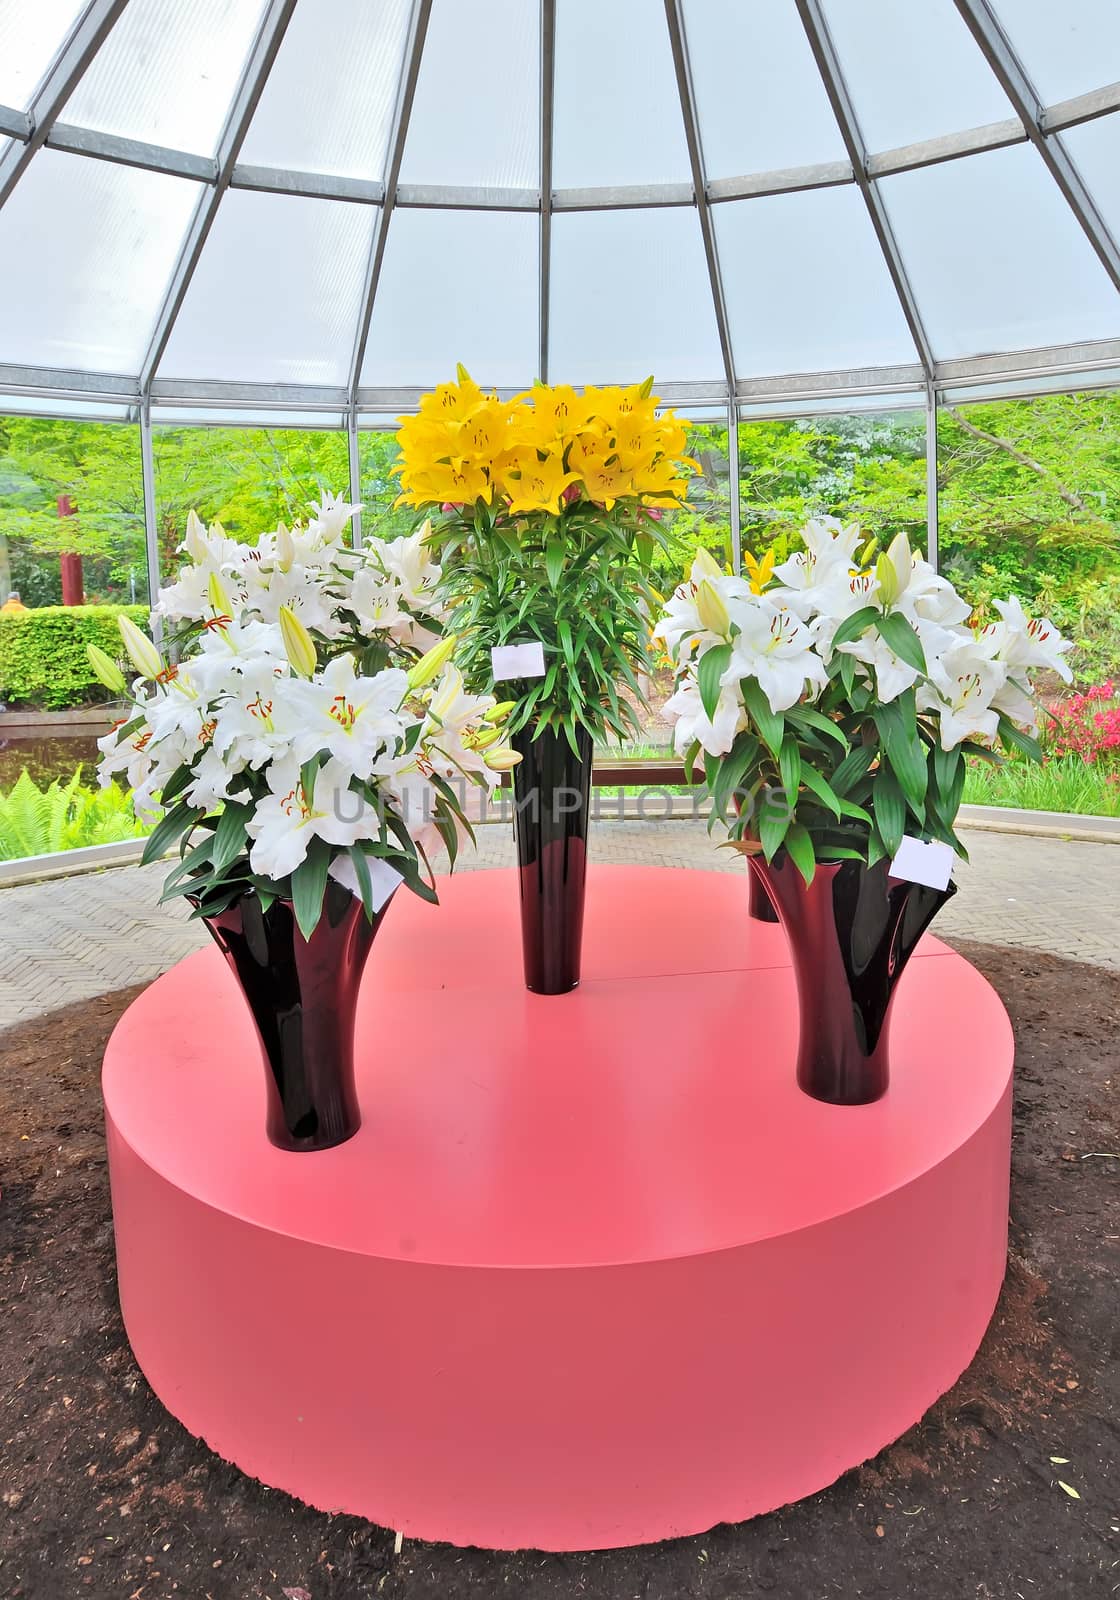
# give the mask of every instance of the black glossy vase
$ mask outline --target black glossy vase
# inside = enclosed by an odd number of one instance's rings
[[[291,902],[277,900],[263,913],[257,895],[248,895],[223,912],[203,919],[240,985],[260,1039],[266,1068],[266,1132],[271,1143],[288,1152],[315,1152],[341,1144],[356,1133],[361,1121],[355,1086],[354,1031],[356,1004],[364,965],[388,905],[368,921],[359,898],[328,877],[322,915],[310,939],[305,939],[297,926]]]
[[[752,874],[763,881],[789,939],[798,988],[800,1024],[797,1082],[813,1098],[839,1105],[863,1105],[881,1098],[889,1081],[889,1021],[898,981],[921,937],[942,905],[955,893],[955,884],[942,891],[889,877],[886,859],[869,868],[855,860],[818,866],[810,886],[783,850],[769,867],[761,856],[749,858]]]
[[[577,732],[578,757],[564,734],[546,728],[534,739],[532,726],[513,736],[510,742],[523,758],[513,772],[525,987],[534,993],[554,995],[569,992],[579,984],[586,876],[592,745],[591,735],[582,728]]]

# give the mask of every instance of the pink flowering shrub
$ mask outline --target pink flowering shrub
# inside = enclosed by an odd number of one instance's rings
[[[1047,742],[1048,753],[1057,756],[1077,756],[1087,765],[1120,766],[1120,688],[1111,679],[1067,698],[1053,707]]]

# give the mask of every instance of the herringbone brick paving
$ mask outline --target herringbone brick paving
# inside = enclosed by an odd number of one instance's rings
[[[207,941],[204,929],[187,919],[182,901],[164,908],[157,905],[163,866],[116,869],[0,891],[0,1027],[109,991],[149,980]],[[971,831],[965,836],[972,860],[956,870],[960,892],[939,916],[935,931],[951,941],[963,939],[1051,952],[1068,958],[1120,970],[1120,846]],[[718,850],[703,825],[684,821],[600,822],[593,831],[593,855],[599,861],[744,871],[732,852]],[[512,832],[508,827],[496,825],[479,830],[479,850],[464,852],[460,868],[475,869],[513,864]]]

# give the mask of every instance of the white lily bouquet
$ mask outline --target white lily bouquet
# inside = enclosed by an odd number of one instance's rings
[[[705,552],[696,557],[688,580],[675,591],[654,631],[674,661],[677,690],[665,707],[690,776],[700,757],[718,818],[735,802],[729,837],[745,854],[761,853],[769,863],[783,847],[808,884],[818,862],[893,860],[905,834],[965,853],[954,831],[969,753],[998,761],[995,742],[1039,760],[1038,705],[1030,677],[1031,668],[1050,668],[1069,682],[1068,644],[1049,620],[1029,620],[1016,598],[994,603],[1001,619],[977,631],[967,625],[973,608],[900,535],[879,556],[857,527],[824,517],[803,529],[803,548],[780,566],[749,560],[752,580],[726,575]]]
[[[425,843],[441,837],[454,862],[467,782],[489,788],[519,759],[508,747],[501,724],[508,711],[490,696],[468,695],[452,659],[456,636],[441,637],[440,568],[432,559],[423,528],[410,537],[350,550],[342,541],[355,508],[326,495],[305,526],[265,533],[255,545],[241,544],[191,515],[183,549],[189,560],[156,606],[170,654],[165,654],[126,617],[119,620],[125,649],[135,671],[130,712],[102,741],[101,782],[124,775],[140,816],[164,814],[148,840],[143,860],[157,860],[178,841],[181,859],[167,879],[163,898],[189,894],[197,915],[214,916],[252,892],[266,910],[277,899],[290,900],[305,938],[317,927],[329,874],[360,895],[371,920],[376,908],[371,876],[391,867],[417,894],[435,900]],[[94,647],[90,657],[101,681],[119,692],[127,687],[119,666]]]

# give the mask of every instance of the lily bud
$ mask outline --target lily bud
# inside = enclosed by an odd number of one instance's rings
[[[503,730],[498,727],[489,726],[482,729],[473,736],[469,742],[472,747],[479,751],[483,751],[491,747],[503,738]]]
[[[505,745],[497,748],[483,752],[483,760],[485,765],[492,770],[501,772],[511,770],[521,762],[523,756]]]
[[[483,714],[483,720],[488,723],[497,724],[505,721],[516,708],[517,702],[510,700],[496,704]]]
[[[408,688],[417,689],[432,681],[452,655],[458,643],[458,635],[449,634],[419,658],[407,674]]]
[[[156,680],[162,671],[164,665],[159,652],[150,638],[140,630],[130,618],[123,614],[118,617],[118,625],[127,654],[140,675],[147,679]]]
[[[723,576],[721,567],[707,550],[697,550],[693,563],[693,573],[699,572],[702,578]]]
[[[902,594],[908,586],[913,571],[913,558],[906,532],[900,532],[888,547],[887,555],[894,569],[897,582],[897,596]]]
[[[281,606],[279,610],[279,623],[285,651],[293,669],[300,677],[311,678],[316,670],[317,660],[315,645],[308,631],[289,606]]]
[[[276,551],[279,570],[283,573],[288,573],[294,563],[296,555],[294,541],[291,533],[284,522],[279,522],[276,534]]]
[[[879,586],[879,598],[885,607],[893,606],[900,593],[896,569],[888,554],[884,553],[878,557],[875,568],[875,573]]]
[[[191,558],[196,564],[202,562],[208,554],[205,526],[193,509],[188,511],[184,547]]]
[[[457,377],[457,381],[460,385],[472,382],[470,374],[462,363],[457,363],[456,371]]]
[[[233,605],[229,595],[218,573],[212,571],[208,583],[208,596],[210,604],[217,617],[232,617],[233,611]]]
[[[463,680],[457,668],[453,664],[448,666],[437,691],[430,702],[429,708],[431,715],[441,722],[448,716],[463,688]]]
[[[698,615],[705,630],[716,634],[722,638],[726,637],[730,628],[730,615],[722,596],[709,579],[705,577],[698,587],[695,600]]]
[[[422,544],[427,542],[432,537],[433,531],[431,520],[429,516],[424,522],[418,530],[420,541]]]
[[[122,692],[126,686],[124,676],[117,664],[98,646],[89,643],[87,647],[87,654],[92,670],[99,681],[112,692]]]

